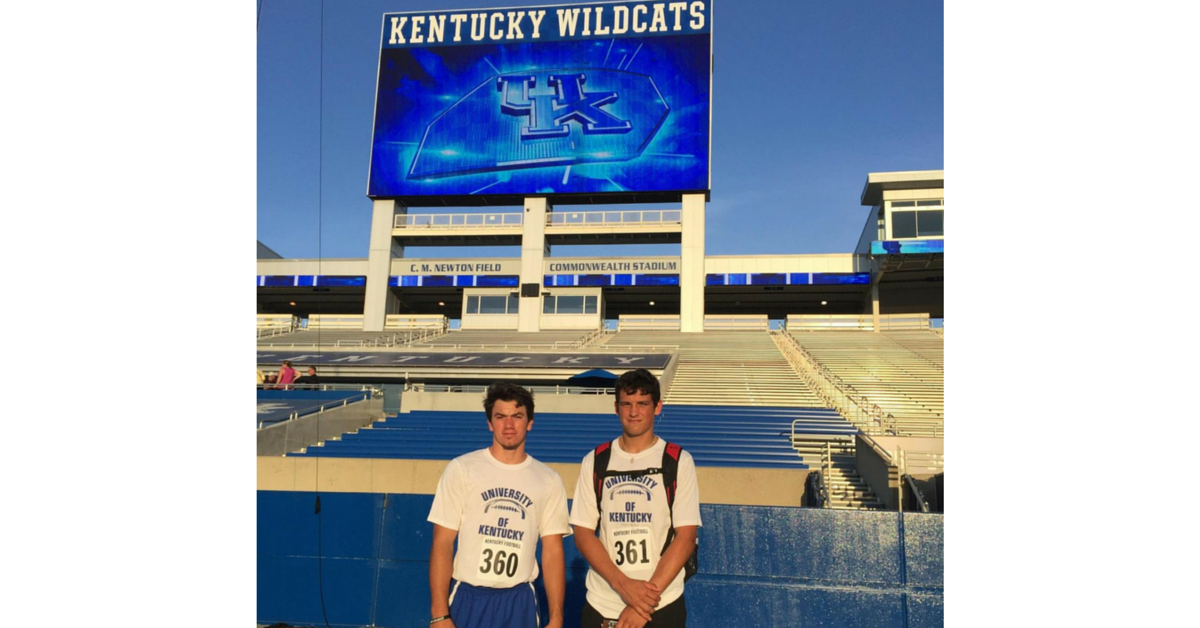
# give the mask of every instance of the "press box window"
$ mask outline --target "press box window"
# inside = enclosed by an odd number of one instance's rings
[[[543,314],[593,314],[597,312],[598,299],[595,295],[582,296],[576,295],[572,296],[564,295],[560,296],[546,295],[543,302]]]
[[[892,239],[943,236],[943,210],[935,211],[893,211],[891,215],[892,219]]]
[[[895,239],[944,236],[943,221],[944,213],[942,200],[895,201],[891,203],[891,238]]]
[[[467,314],[510,314],[519,312],[519,297],[515,295],[480,295],[467,297]]]

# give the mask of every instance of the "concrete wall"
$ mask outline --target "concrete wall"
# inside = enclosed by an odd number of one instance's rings
[[[483,400],[485,396],[483,392],[459,393],[436,393],[404,391],[401,400],[401,412],[410,412],[414,410],[457,411],[479,411],[481,421],[485,419],[483,411]],[[535,412],[588,413],[615,415],[613,395],[540,395],[534,394]]]
[[[863,230],[854,251],[855,255],[870,255],[871,243],[880,239],[880,229],[879,220],[882,209],[882,205],[871,207],[866,219]]]
[[[516,331],[518,327],[518,314],[461,314],[461,321],[460,328],[464,330],[477,329],[484,329]]]
[[[740,626],[842,626],[928,628],[943,626],[943,519],[940,515],[704,504],[701,508],[704,525],[700,531],[699,574],[687,583],[688,624],[693,628]],[[424,628],[429,622],[428,557],[432,526],[425,521],[433,497],[426,495],[379,493],[320,493],[321,513],[314,513],[318,495],[310,492],[258,491],[257,624],[283,622],[300,626],[328,625],[341,627]],[[569,539],[566,543],[567,585],[564,626],[577,628],[585,593],[586,563]],[[544,605],[539,579],[537,592]]]
[[[541,330],[589,330],[598,329],[602,324],[601,314],[598,307],[597,312],[589,314],[540,314],[540,324]]]
[[[447,464],[447,460],[324,458],[266,456],[257,458],[257,488],[261,491],[317,491],[343,493],[395,493],[432,495],[436,489],[437,481]],[[800,506],[808,470],[747,468],[741,467],[699,467],[697,471],[701,502],[705,504],[730,505]],[[578,463],[548,463],[560,476],[569,493],[573,493],[580,467]],[[611,421],[618,424],[614,414]]]
[[[889,465],[859,434],[856,438],[856,467],[860,475],[889,510],[898,510],[899,498],[897,494],[897,483],[896,468]]]

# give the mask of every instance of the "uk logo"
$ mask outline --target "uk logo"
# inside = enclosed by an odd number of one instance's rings
[[[500,75],[483,82],[437,116],[427,126],[408,172],[408,179],[434,179],[475,173],[603,162],[620,162],[639,157],[664,123],[671,110],[650,76],[612,69],[578,68],[534,71]]]
[[[529,124],[521,127],[520,136],[522,140],[531,140],[567,136],[569,131],[567,124],[572,121],[579,123],[585,134],[614,133],[628,133],[632,128],[631,122],[613,116],[603,108],[619,99],[618,93],[613,91],[587,93],[584,88],[588,75],[581,73],[565,77],[550,75],[547,81],[550,92],[534,93],[538,87],[536,75],[514,81],[504,76],[497,79],[497,89],[503,95],[501,110],[506,115],[528,117]]]

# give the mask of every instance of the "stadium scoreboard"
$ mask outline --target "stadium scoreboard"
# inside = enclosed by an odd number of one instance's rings
[[[409,205],[490,204],[531,196],[548,196],[563,202],[630,202],[676,198],[685,193],[708,193],[710,183],[711,0],[684,2],[611,2],[507,8],[389,13],[383,15],[368,190],[369,198],[397,198]]]

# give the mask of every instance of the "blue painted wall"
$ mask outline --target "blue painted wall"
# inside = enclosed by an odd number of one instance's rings
[[[690,628],[741,626],[886,627],[924,628],[943,626],[943,516],[939,514],[850,511],[754,506],[701,505],[705,526],[700,531],[700,573],[686,584]],[[303,626],[325,625],[349,627],[426,628],[429,619],[428,558],[432,526],[425,521],[433,496],[338,493],[321,494],[321,515],[314,514],[314,493],[258,491],[258,624],[282,622]],[[567,567],[566,628],[577,628],[583,600],[586,563],[569,540],[565,543]]]

